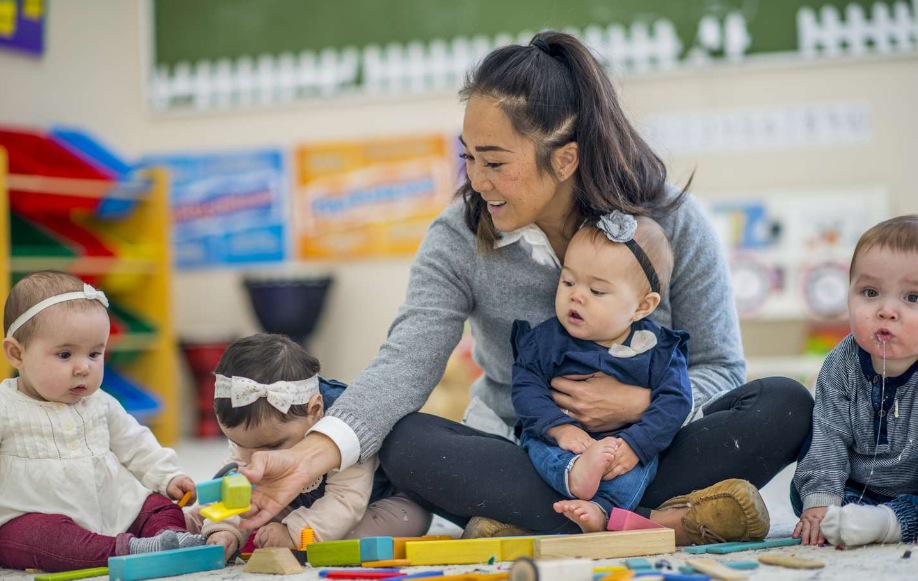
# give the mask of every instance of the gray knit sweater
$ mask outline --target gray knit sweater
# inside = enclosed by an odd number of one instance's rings
[[[397,420],[421,408],[442,376],[448,359],[461,337],[465,321],[469,320],[474,341],[474,358],[484,371],[471,390],[510,426],[516,421],[511,399],[512,348],[509,340],[512,321],[522,319],[534,326],[555,315],[554,300],[559,274],[557,267],[537,264],[519,243],[507,245],[486,256],[476,254],[474,234],[465,226],[461,202],[448,207],[431,225],[411,267],[407,296],[377,356],[344,392],[327,414],[348,423],[359,439],[361,462],[375,453]],[[662,303],[650,317],[660,325],[689,332],[689,370],[696,408],[719,393],[739,386],[745,380],[745,366],[727,264],[714,231],[697,201],[689,195],[683,204],[660,222],[673,246],[675,266],[669,290],[664,290]]]

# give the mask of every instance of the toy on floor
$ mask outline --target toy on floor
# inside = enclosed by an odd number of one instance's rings
[[[244,573],[280,574],[284,575],[303,572],[303,568],[289,549],[283,548],[259,548],[254,551],[243,570]]]
[[[610,531],[622,531],[652,529],[661,529],[666,527],[654,522],[631,511],[618,508],[613,509],[606,528]]]
[[[789,568],[794,569],[818,569],[822,568],[826,565],[819,560],[801,558],[796,556],[778,553],[770,553],[759,556],[759,562],[764,564]]]
[[[246,512],[250,509],[252,485],[245,476],[234,471],[239,467],[237,463],[230,463],[222,468],[212,480],[196,484],[198,503],[205,506],[199,511],[201,515],[213,521],[217,521]]]
[[[223,548],[218,545],[203,545],[189,548],[114,557],[109,558],[109,581],[136,581],[225,568],[225,562]]]
[[[92,568],[70,571],[52,573],[40,574],[35,577],[35,581],[68,581],[93,577],[106,576],[110,573],[108,567],[97,567]]]

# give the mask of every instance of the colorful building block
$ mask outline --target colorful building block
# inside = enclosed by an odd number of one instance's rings
[[[110,581],[136,581],[225,568],[223,547],[219,545],[204,545],[195,547],[150,553],[113,557],[109,558],[108,564]]]
[[[393,559],[393,541],[392,537],[366,537],[359,539],[360,543],[361,561],[376,561]]]
[[[538,560],[547,559],[578,558],[601,559],[619,558],[671,553],[675,551],[675,537],[672,528],[627,531],[603,532],[575,535],[562,535],[542,537],[534,539],[534,558]]]
[[[200,514],[205,517],[213,521],[219,521],[248,511],[250,507],[248,506],[241,508],[227,508],[222,502],[218,502],[206,506],[200,509]]]
[[[406,559],[406,554],[405,547],[407,542],[414,542],[446,540],[453,540],[454,537],[442,535],[429,535],[431,536],[413,537],[393,537],[393,559]]]
[[[197,501],[200,505],[204,505],[222,501],[221,500],[223,478],[219,478],[199,483],[196,483]]]
[[[309,544],[307,551],[307,561],[313,566],[336,566],[357,565],[361,565],[361,547],[360,540],[341,540],[343,541],[320,542]]]
[[[666,528],[633,512],[618,508],[613,508],[610,518],[607,525],[607,530],[612,531],[621,531],[651,529]]]
[[[231,509],[244,508],[248,511],[251,501],[251,483],[244,475],[236,473],[232,473],[222,477],[221,492],[221,498],[224,506]]]
[[[731,543],[708,545],[707,553],[714,554],[727,554],[742,551],[780,547],[800,545],[802,541],[802,538],[787,538],[759,542],[737,543]]]
[[[362,567],[369,568],[394,568],[411,566],[411,562],[406,559],[388,559],[390,560],[368,561],[362,561]]]
[[[452,540],[446,541],[415,541],[406,543],[406,558],[412,562],[412,566],[427,565],[451,565],[485,563],[493,558],[497,561],[503,560],[501,553],[501,540],[494,538],[484,539]]]
[[[93,577],[102,576],[107,576],[109,572],[108,566],[70,571],[42,574],[36,575],[35,581],[68,581]]]

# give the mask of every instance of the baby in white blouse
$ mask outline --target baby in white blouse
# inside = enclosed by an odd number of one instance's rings
[[[186,532],[182,510],[165,496],[180,500],[186,491],[195,494],[194,482],[180,471],[174,451],[161,447],[148,428],[142,426],[110,395],[101,390],[105,352],[110,330],[106,295],[68,274],[45,270],[27,276],[15,285],[5,303],[3,353],[18,372],[18,377],[0,382],[0,566],[60,571],[105,566],[110,556],[157,551],[204,544],[204,537]]]

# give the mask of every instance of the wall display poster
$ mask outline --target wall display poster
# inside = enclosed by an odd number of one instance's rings
[[[448,204],[458,179],[453,150],[454,140],[442,135],[423,136],[348,142],[309,144],[298,147],[295,154],[296,185],[293,197],[295,240],[298,256],[307,259],[321,259],[411,256],[417,249],[430,223]]]
[[[171,206],[176,267],[186,269],[282,261],[288,256],[288,230],[286,223],[289,202],[288,179],[283,153],[276,149],[198,154],[149,156],[143,163],[164,166],[170,170],[171,184]]]
[[[881,188],[860,190],[842,189],[834,190],[771,192],[747,197],[736,196],[726,200],[708,199],[707,207],[729,257],[737,310],[743,319],[821,319],[843,317],[847,311],[848,267],[854,247],[862,233],[890,215],[888,196]]]
[[[8,49],[27,53],[38,56],[42,54],[44,49],[44,29],[47,6],[45,0],[0,0],[0,49]]]

